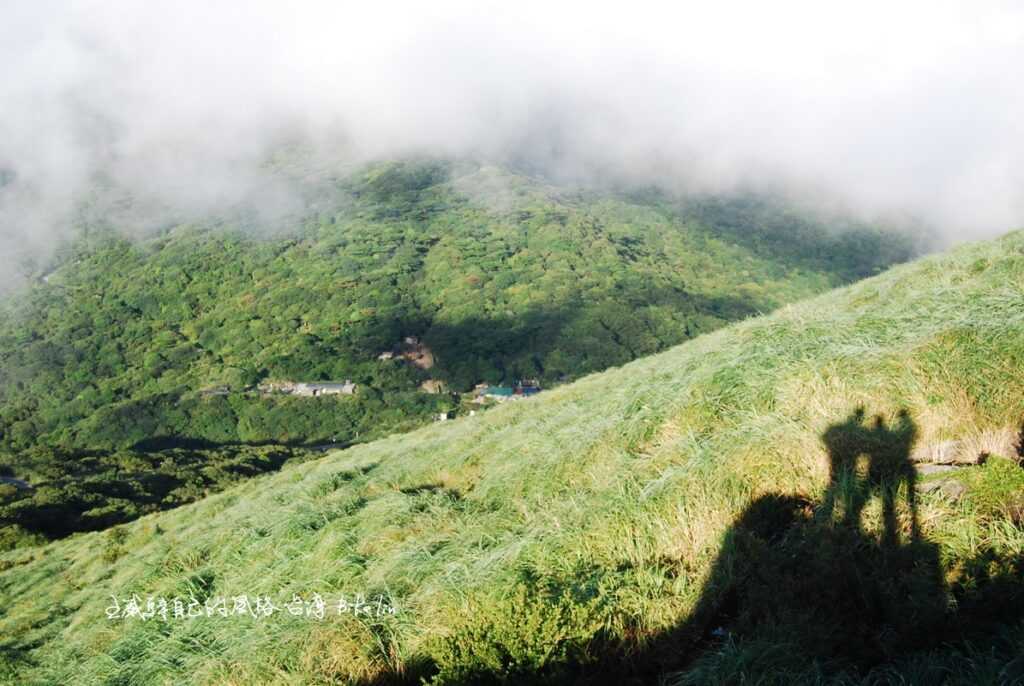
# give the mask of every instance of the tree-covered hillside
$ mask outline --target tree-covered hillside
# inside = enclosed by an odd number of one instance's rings
[[[670,350],[486,412],[338,451],[246,482],[204,500],[102,532],[82,534],[38,549],[0,552],[0,679],[27,684],[427,684],[455,686],[542,684],[839,684],[1018,684],[1024,676],[1024,471],[1021,467],[1024,398],[1024,232],[890,269],[885,274],[688,341]]]
[[[536,379],[546,387],[651,354],[724,325],[869,274],[912,255],[911,239],[850,221],[838,230],[777,201],[753,197],[675,201],[655,193],[624,195],[559,187],[496,168],[464,163],[413,161],[322,173],[299,182],[305,207],[271,232],[236,212],[203,224],[173,225],[145,239],[128,240],[94,208],[83,211],[81,238],[64,250],[62,264],[5,306],[0,333],[0,460],[13,475],[34,482],[48,479],[41,466],[65,462],[81,451],[192,449],[238,444],[359,442],[417,426],[459,405],[450,392],[464,392],[478,383]],[[259,386],[270,381],[355,381],[356,395],[304,398],[260,393]],[[432,353],[433,367],[377,357],[413,335]],[[446,393],[428,394],[419,388],[427,379],[443,383]],[[782,239],[788,231],[800,233],[799,243]]]

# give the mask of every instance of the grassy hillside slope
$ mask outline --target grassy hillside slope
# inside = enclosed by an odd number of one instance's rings
[[[176,683],[263,684],[383,683],[434,679],[436,683],[620,682],[665,678],[670,683],[782,683],[827,681],[1010,683],[1024,675],[1022,609],[1024,479],[1012,446],[1024,414],[1024,233],[926,258],[848,287],[727,328],[495,411],[364,444],[255,479],[197,503],[111,529],[0,556],[0,654],[7,679],[16,683],[137,684]],[[220,597],[267,595],[280,605],[296,594],[308,602],[316,592],[329,599],[384,596],[397,612],[331,613],[323,619],[280,612],[268,617],[106,618],[104,610],[132,594],[213,602]],[[948,440],[994,453],[985,464],[917,478],[905,465],[911,450]]]
[[[478,383],[538,379],[547,387],[647,355],[724,325],[870,274],[913,254],[908,238],[857,222],[817,219],[782,202],[753,197],[705,200],[687,209],[672,206],[664,196],[632,197],[551,185],[495,167],[426,160],[318,169],[301,160],[276,169],[295,197],[295,210],[269,230],[240,208],[196,225],[171,221],[164,229],[132,241],[121,235],[148,214],[128,200],[83,209],[80,240],[67,248],[63,264],[10,303],[0,300],[0,476],[17,477],[40,488],[0,496],[0,550],[133,519],[140,513],[170,507],[236,480],[239,451],[246,446],[351,444],[422,426],[441,413],[462,409],[458,396],[420,389],[465,392]],[[260,393],[258,386],[273,381],[344,380],[358,384],[355,396],[302,398]],[[378,357],[413,335],[430,347],[432,367]],[[137,488],[140,464],[164,463],[163,478]],[[253,458],[245,469],[281,463]]]

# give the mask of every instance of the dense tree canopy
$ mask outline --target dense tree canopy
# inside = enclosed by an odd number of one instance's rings
[[[244,444],[356,442],[415,426],[456,405],[456,398],[419,392],[421,382],[435,378],[457,393],[480,383],[535,378],[547,386],[647,355],[734,321],[866,275],[912,255],[910,239],[847,220],[841,231],[775,200],[752,196],[676,201],[654,192],[625,194],[567,189],[490,167],[429,161],[378,164],[334,178],[308,201],[308,212],[280,231],[253,230],[241,217],[170,227],[144,240],[130,240],[114,229],[90,226],[45,279],[3,306],[0,341],[0,446],[12,471],[37,482],[42,476],[26,452],[43,447],[67,453]],[[269,396],[256,390],[260,382],[352,379],[358,386],[356,395],[307,398]],[[434,366],[425,370],[399,359],[377,359],[407,336],[416,336],[433,352]],[[227,394],[202,392],[221,387]]]

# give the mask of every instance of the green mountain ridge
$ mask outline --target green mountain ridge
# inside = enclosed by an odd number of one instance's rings
[[[11,683],[104,683],[360,684],[609,683],[1016,683],[1023,678],[1024,611],[1024,475],[1014,442],[1024,411],[1024,232],[905,264],[864,281],[698,337],[670,349],[547,391],[537,398],[350,448],[247,481],[204,500],[99,533],[82,534],[39,548],[0,553],[0,660]],[[131,595],[213,604],[194,618],[120,616]],[[914,467],[915,454],[954,440],[985,463],[930,471]],[[284,605],[296,595],[306,604],[262,618],[217,608],[218,599],[261,596]],[[347,603],[317,617],[314,594]],[[354,612],[355,597],[383,599],[377,611]]]
[[[678,200],[656,193],[615,193],[558,186],[492,166],[427,160],[373,164],[363,168],[311,168],[299,158],[275,163],[302,203],[275,231],[248,224],[244,207],[202,224],[168,224],[154,235],[129,241],[110,226],[142,221],[147,209],[126,199],[98,199],[82,210],[81,239],[68,247],[62,264],[4,307],[0,330],[0,472],[40,486],[34,493],[16,492],[0,498],[0,547],[29,544],[77,530],[96,529],[179,504],[257,471],[313,456],[299,446],[363,442],[424,425],[443,412],[467,412],[467,405],[449,392],[468,392],[476,384],[538,378],[545,388],[651,354],[708,331],[870,274],[914,254],[914,241],[901,234],[849,220],[822,220],[778,200],[751,196]],[[356,395],[308,398],[261,394],[257,386],[273,381],[346,380],[356,383]],[[418,336],[433,354],[430,369],[378,357],[409,336]],[[423,382],[448,393],[423,393]]]

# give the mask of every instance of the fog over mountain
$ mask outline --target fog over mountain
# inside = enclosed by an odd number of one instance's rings
[[[683,192],[760,188],[826,198],[860,214],[902,213],[934,223],[948,240],[987,236],[1024,224],[1024,107],[1019,66],[1024,62],[1024,8],[1014,2],[860,2],[841,8],[814,2],[750,3],[683,3],[670,10],[643,1],[622,5],[462,2],[359,4],[325,2],[252,2],[39,0],[6,3],[0,12],[0,269],[9,276],[26,254],[43,256],[96,185],[126,189],[140,206],[201,213],[242,204],[268,219],[295,208],[299,200],[264,169],[268,156],[293,143],[343,161],[416,153],[509,161],[565,180],[652,184]]]

